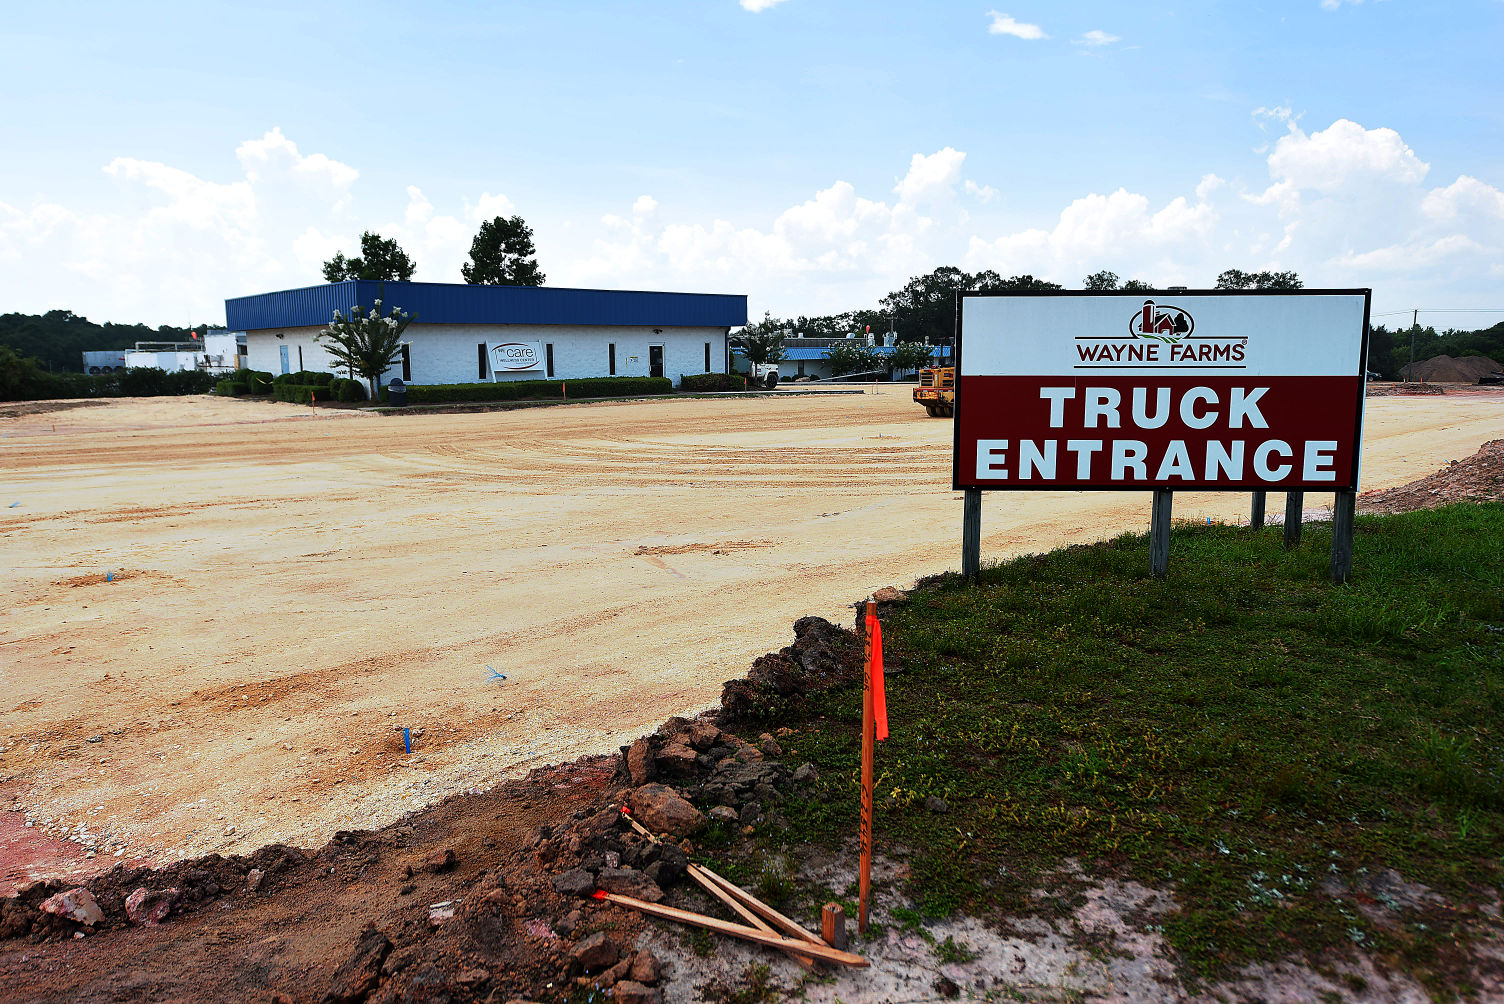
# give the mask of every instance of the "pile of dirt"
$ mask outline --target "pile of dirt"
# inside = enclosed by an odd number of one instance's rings
[[[763,825],[780,825],[779,804],[804,795],[816,779],[812,766],[786,767],[774,735],[764,733],[755,744],[719,727],[738,718],[729,706],[691,720],[675,717],[615,755],[541,769],[487,793],[459,796],[380,831],[343,831],[318,851],[273,844],[246,856],[210,855],[155,869],[120,866],[80,884],[39,880],[0,900],[0,982],[15,999],[59,1000],[208,998],[346,1002],[562,1000],[593,991],[627,1004],[658,1004],[664,969],[652,951],[632,947],[644,923],[638,913],[590,897],[598,888],[656,902],[668,897],[684,877],[697,833],[716,824],[737,840]],[[816,617],[799,620],[794,645],[759,659],[758,683],[750,689],[727,685],[728,704],[746,712],[768,699],[790,700],[857,675],[860,646],[854,633]],[[660,839],[641,837],[622,813],[624,806]]]
[[[1409,365],[1401,371],[1410,379],[1428,383],[1451,383],[1476,384],[1481,378],[1504,371],[1504,366],[1486,356],[1472,355],[1456,358],[1444,354],[1414,365],[1414,376],[1408,375]]]
[[[1459,501],[1504,501],[1504,439],[1487,442],[1472,456],[1460,461],[1454,460],[1433,474],[1396,488],[1364,493],[1359,497],[1358,508],[1361,512],[1385,514],[1432,508]]]

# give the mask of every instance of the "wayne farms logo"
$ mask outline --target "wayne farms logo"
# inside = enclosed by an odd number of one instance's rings
[[[1075,368],[1106,368],[1123,365],[1154,365],[1168,363],[1214,365],[1220,368],[1244,368],[1247,342],[1246,337],[1195,336],[1196,323],[1189,311],[1179,306],[1156,303],[1150,298],[1128,318],[1128,336],[1079,336],[1075,339],[1078,362]]]

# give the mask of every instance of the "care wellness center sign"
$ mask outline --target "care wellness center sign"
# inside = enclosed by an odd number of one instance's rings
[[[954,485],[955,489],[1248,489],[1356,491],[1358,479],[1369,290],[1304,290],[1266,293],[1195,291],[964,294],[960,297]]]

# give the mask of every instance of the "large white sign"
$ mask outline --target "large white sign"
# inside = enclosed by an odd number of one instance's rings
[[[488,343],[488,352],[491,368],[495,372],[525,371],[542,369],[544,356],[541,343],[535,342],[508,341],[502,342]]]
[[[954,485],[958,488],[1140,489],[1149,488],[1351,490],[1357,489],[1368,309],[1367,290],[1305,290],[1294,293],[1238,293],[1206,291],[962,295],[958,351]]]

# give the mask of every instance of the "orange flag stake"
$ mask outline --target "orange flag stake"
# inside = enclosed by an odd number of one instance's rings
[[[861,815],[858,930],[865,934],[867,930],[873,842],[872,832],[873,814],[873,768],[874,740],[889,737],[882,669],[881,632],[874,601],[869,600],[866,605],[865,630],[865,649],[861,783]]]

